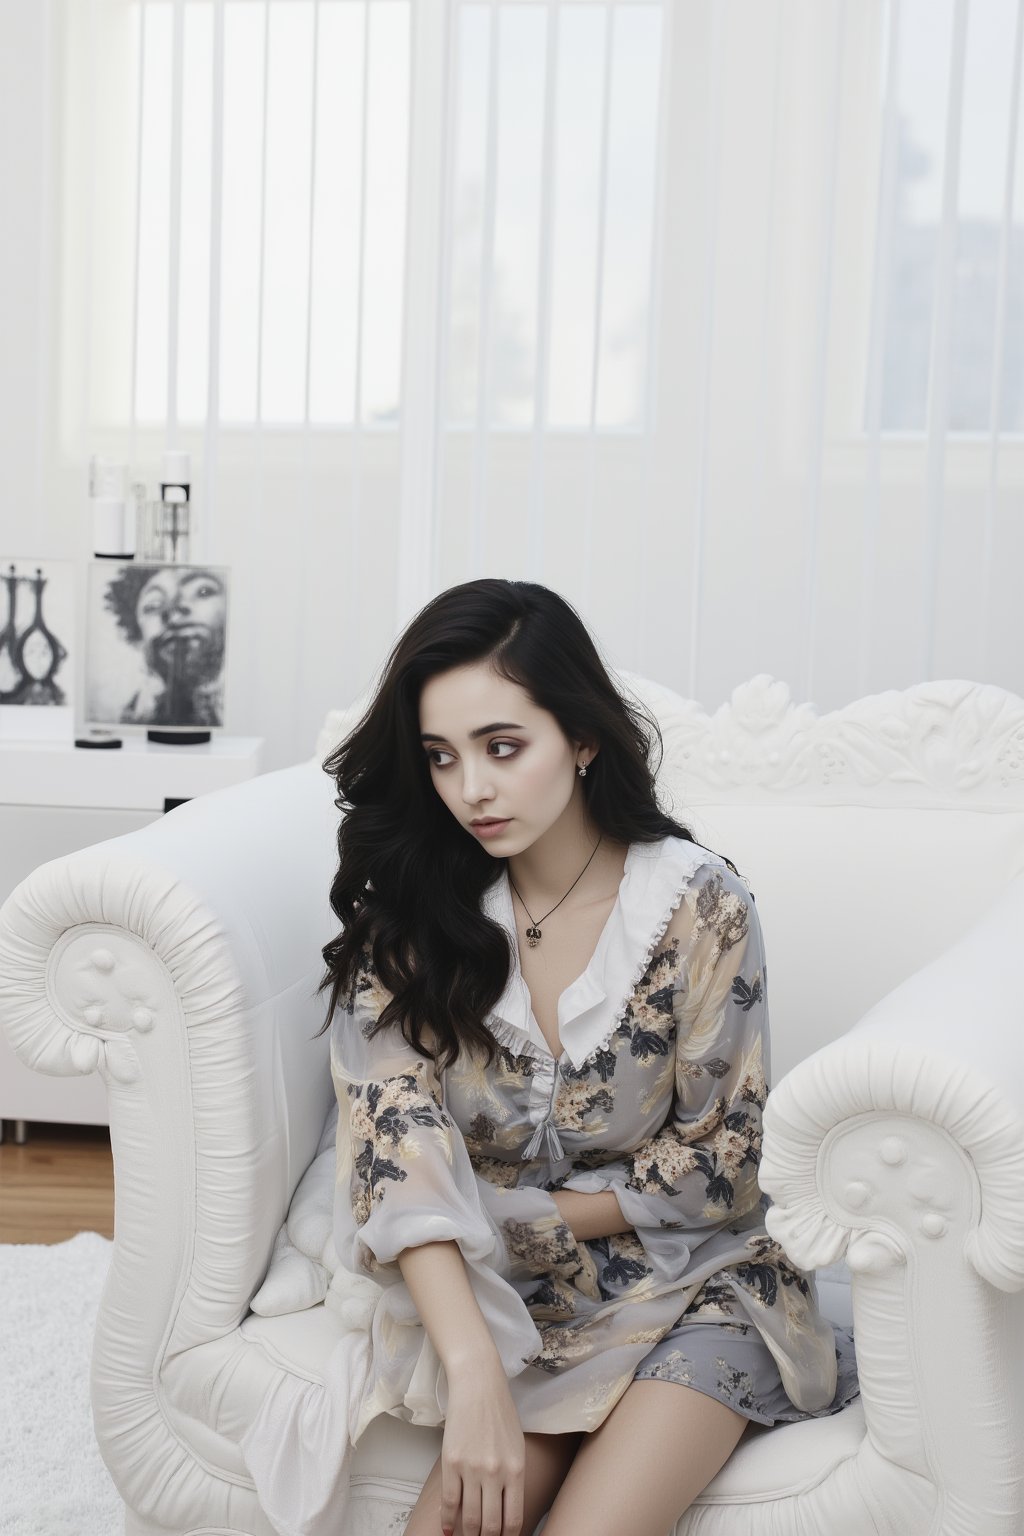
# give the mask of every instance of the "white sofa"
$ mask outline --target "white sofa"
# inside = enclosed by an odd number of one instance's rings
[[[822,1310],[854,1328],[863,1395],[836,1416],[752,1430],[675,1528],[675,1536],[1020,1536],[1024,1508],[1024,700],[991,686],[947,680],[869,697],[828,715],[792,703],[786,684],[758,675],[712,715],[651,681],[620,671],[618,684],[650,704],[664,732],[660,798],[700,841],[732,858],[755,894],[769,957],[772,1061],[760,1182],[775,1202],[767,1223],[795,1263],[816,1276]],[[336,789],[319,764],[367,700],[328,719],[312,760],[185,803],[149,827],[39,866],[0,907],[0,1019],[20,1060],[47,1074],[101,1073],[107,1084],[116,1187],[115,1248],[96,1330],[91,1381],[96,1439],[126,1506],[125,1536],[273,1536],[237,1444],[263,1394],[287,1371],[312,1383],[339,1329],[360,1312],[341,1284],[329,1232],[335,1108],[323,1022],[321,947],[336,929],[326,898],[335,863]],[[441,1445],[441,1430],[381,1415],[356,1444],[345,1536],[397,1534]]]

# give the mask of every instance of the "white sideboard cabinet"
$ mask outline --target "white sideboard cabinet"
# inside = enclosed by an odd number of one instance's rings
[[[255,776],[261,771],[263,738],[215,735],[209,743],[178,746],[150,743],[144,735],[132,735],[117,749],[77,748],[69,741],[0,741],[0,904],[34,868],[52,859],[145,826],[181,802]],[[99,1075],[55,1077],[30,1070],[16,1057],[0,1029],[0,1142],[4,1136],[4,1121],[13,1121],[15,1141],[24,1143],[30,1123],[108,1125],[105,1085]]]

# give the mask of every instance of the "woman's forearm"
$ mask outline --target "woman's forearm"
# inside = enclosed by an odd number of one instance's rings
[[[449,1378],[463,1369],[479,1370],[492,1367],[504,1377],[504,1369],[496,1345],[471,1287],[462,1253],[456,1240],[443,1240],[410,1247],[398,1253],[397,1261],[420,1318]]]
[[[470,1284],[461,1251],[454,1239],[407,1247],[396,1258],[420,1318],[449,1377],[463,1369],[479,1370],[485,1365],[505,1375],[498,1351]],[[552,1192],[552,1197],[575,1238],[583,1240],[635,1230],[625,1219],[613,1190],[590,1193],[564,1189]]]
[[[573,1235],[580,1241],[635,1230],[624,1217],[615,1193],[611,1190],[589,1193],[564,1188],[551,1193],[561,1214]]]

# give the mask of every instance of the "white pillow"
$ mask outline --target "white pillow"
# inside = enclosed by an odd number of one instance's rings
[[[262,1316],[274,1316],[306,1309],[324,1301],[339,1261],[333,1243],[333,1199],[335,1178],[338,1105],[335,1098],[328,1113],[316,1154],[296,1188],[287,1216],[277,1235],[264,1281],[249,1303],[251,1311]]]

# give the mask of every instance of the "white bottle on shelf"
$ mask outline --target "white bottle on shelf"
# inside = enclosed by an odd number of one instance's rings
[[[135,520],[129,509],[127,466],[123,463],[105,460],[94,453],[89,462],[89,501],[92,529],[91,540],[94,559],[129,561],[135,558]],[[83,735],[74,738],[76,748],[121,749],[124,740],[115,731],[101,726],[87,725]]]
[[[92,548],[94,557],[125,560],[134,558],[135,548],[133,519],[128,514],[127,467],[124,463],[107,461],[94,454],[90,461],[89,482],[89,494],[92,522]]]

